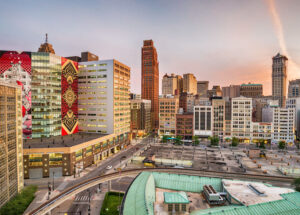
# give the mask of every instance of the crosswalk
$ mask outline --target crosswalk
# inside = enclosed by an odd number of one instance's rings
[[[89,200],[89,196],[85,196],[87,195],[83,196],[76,196],[75,200],[73,201],[80,202],[88,202]]]

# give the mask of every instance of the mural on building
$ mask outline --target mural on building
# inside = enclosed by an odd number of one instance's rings
[[[31,104],[31,52],[4,51],[0,51],[0,79],[4,80],[4,81],[12,83],[16,83],[22,87],[22,103],[23,125],[23,138],[31,138],[32,132],[32,127]]]
[[[79,132],[78,131],[78,63],[67,59],[62,57],[62,69],[61,88],[62,86],[61,95],[61,101],[62,108],[61,106],[62,118],[62,135],[67,135],[75,133]]]

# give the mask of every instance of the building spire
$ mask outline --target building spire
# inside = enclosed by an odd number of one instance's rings
[[[48,34],[46,32],[46,36],[45,43],[48,43]]]

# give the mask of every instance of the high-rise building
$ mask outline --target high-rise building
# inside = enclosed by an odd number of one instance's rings
[[[0,149],[0,159],[1,163],[0,168],[0,207],[4,205],[8,200],[16,195],[23,187],[23,177],[24,179],[23,170],[23,153],[22,130],[22,91],[20,86],[5,83],[0,81]]]
[[[159,134],[160,136],[165,135],[170,135],[175,136],[176,134],[176,114],[178,113],[179,105],[179,101],[178,97],[170,96],[165,97],[159,98]]]
[[[196,78],[193,74],[189,73],[183,75],[183,92],[185,92],[193,94],[197,94],[197,82]]]
[[[130,99],[131,107],[131,132],[135,134],[141,132],[144,134],[146,134],[151,131],[151,101],[149,100],[136,99],[132,99],[131,101]]]
[[[48,43],[48,34],[46,34],[45,43],[41,44],[38,50],[38,52],[49,53],[55,54],[55,52],[53,48],[52,44]]]
[[[145,40],[143,44],[142,50],[141,65],[142,70],[141,81],[142,99],[151,100],[152,124],[152,128],[154,129],[158,129],[159,125],[159,65],[157,53],[156,48],[155,48],[152,40]]]
[[[212,106],[207,106],[204,105],[200,106],[194,106],[194,135],[203,138],[207,138],[211,136],[212,136],[212,127],[213,121],[212,110]]]
[[[207,97],[207,93],[209,85],[209,81],[198,81],[197,84],[197,92],[198,96],[203,97]]]
[[[165,95],[175,95],[176,91],[178,92],[178,81],[177,76],[176,76],[173,74],[172,73],[169,77],[169,75],[165,74],[163,77],[162,82],[162,94]]]
[[[242,84],[240,88],[240,95],[246,97],[251,98],[255,98],[263,96],[263,85],[261,84],[257,84],[249,83],[247,84]]]
[[[286,97],[286,91],[287,85],[286,87],[287,77],[287,68],[288,58],[285,56],[278,53],[277,55],[272,58],[273,62],[272,67],[272,94],[273,98],[279,100],[279,103],[280,107],[285,107]]]
[[[27,52],[5,51],[0,51],[0,80],[7,82],[12,82],[16,83],[22,87],[22,104],[23,126],[23,137],[27,139],[34,138],[39,138],[71,134],[77,132],[78,128],[78,108],[77,104],[78,98],[78,63],[50,53],[44,52]]]
[[[221,139],[219,140],[223,140],[223,138],[225,130],[225,101],[224,99],[220,99],[214,98],[216,99],[212,99],[213,118],[213,135],[217,136]]]
[[[292,98],[288,98],[286,101],[286,108],[293,108],[295,111],[295,129],[297,137],[299,137],[300,135],[300,97],[294,97]]]
[[[79,116],[79,131],[88,132],[106,134],[121,134],[130,132],[130,99],[129,101],[130,93],[130,67],[116,60],[103,60],[99,61],[79,62],[79,78],[78,86],[79,90],[78,94],[79,96],[78,100]]]
[[[66,57],[66,58],[76,62],[82,62],[95,61],[99,61],[99,57],[96,55],[92,53],[87,51],[88,52],[81,52],[81,57],[77,56],[72,56]]]
[[[239,97],[240,95],[240,85],[229,85],[231,86],[222,87],[222,96],[225,97],[232,98]]]
[[[300,97],[300,79],[295,79],[297,80],[293,80],[289,81],[288,92],[288,98],[291,98]]]
[[[231,125],[232,137],[236,137],[245,141],[245,142],[249,142],[251,138],[252,134],[252,125],[251,127],[252,119],[252,98],[240,97],[236,97],[238,98],[232,98],[232,113],[231,120],[232,118]]]
[[[181,95],[179,94],[183,92],[183,80],[182,76],[178,75],[176,75],[177,81],[177,92],[174,93],[177,95]]]

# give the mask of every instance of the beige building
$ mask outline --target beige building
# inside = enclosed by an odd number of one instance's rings
[[[174,95],[176,91],[177,89],[178,91],[178,76],[176,76],[172,73],[170,76],[166,74],[163,76],[162,83],[162,94],[165,95]]]
[[[78,95],[79,125],[79,130],[83,132],[106,134],[122,134],[130,132],[130,73],[130,67],[116,60],[110,60],[93,61],[85,62],[80,62],[79,67]]]
[[[159,134],[160,136],[165,135],[170,135],[175,136],[176,132],[176,114],[178,113],[179,105],[179,99],[178,97],[168,96],[170,97],[165,97],[159,98]]]
[[[207,93],[209,85],[209,81],[198,81],[197,84],[197,93],[199,97],[207,97]]]
[[[7,84],[3,82],[0,82],[0,150],[0,207],[4,205],[7,201],[21,191],[23,187],[23,153],[22,130],[22,101],[21,90],[18,86]]]
[[[224,136],[225,128],[225,100],[221,99],[212,99],[213,117],[213,134],[214,136],[218,136],[220,140],[222,140]]]
[[[250,98],[255,98],[262,97],[263,95],[263,85],[261,84],[247,83],[249,84],[242,84],[240,87],[240,96],[242,96]]]
[[[287,66],[288,58],[285,56],[278,54],[272,58],[273,62],[272,67],[272,93],[273,99],[279,100],[279,106],[281,107],[285,107],[286,100],[286,96],[287,92],[286,93],[287,83]]]
[[[197,82],[196,78],[193,74],[189,73],[183,75],[183,92],[191,93],[193,94],[197,94]]]
[[[231,120],[231,133],[232,137],[236,137],[240,139],[244,140],[244,142],[250,142],[252,135],[252,106],[252,98],[240,97],[236,97],[238,98],[232,98],[232,108],[231,115],[232,113]]]

